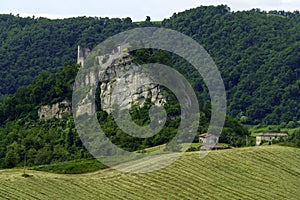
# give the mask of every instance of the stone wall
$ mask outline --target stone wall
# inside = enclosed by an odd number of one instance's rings
[[[83,48],[78,45],[78,49],[77,64],[78,64],[82,66],[84,66],[84,62],[85,58],[89,56],[91,52],[90,49],[86,48]]]

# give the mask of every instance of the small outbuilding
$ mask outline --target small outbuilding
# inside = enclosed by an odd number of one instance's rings
[[[215,135],[208,133],[202,133],[204,134],[200,134],[199,137],[199,143],[215,144],[218,142],[218,137],[215,136]]]
[[[231,148],[226,144],[219,144],[218,141],[218,137],[212,134],[208,133],[198,134],[199,138],[200,148],[200,151],[215,150],[219,150]]]
[[[287,133],[264,133],[262,134],[256,135],[256,145],[260,145],[263,140],[266,141],[271,142],[273,140],[278,140],[280,138],[287,139],[288,135]]]
[[[207,133],[202,133],[204,134],[200,134],[199,137],[199,143],[206,143],[206,140],[212,136],[211,134]]]

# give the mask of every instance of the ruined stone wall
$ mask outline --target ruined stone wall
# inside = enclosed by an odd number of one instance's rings
[[[85,58],[89,56],[91,52],[90,49],[86,48],[83,48],[78,45],[78,49],[77,64],[78,64],[82,66],[84,66],[84,62]]]

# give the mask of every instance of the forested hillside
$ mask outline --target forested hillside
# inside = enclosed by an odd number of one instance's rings
[[[28,165],[37,165],[69,160],[87,158],[91,157],[82,144],[75,127],[73,117],[69,115],[65,115],[60,119],[39,120],[38,115],[38,109],[43,105],[51,104],[59,102],[63,100],[71,100],[72,94],[72,85],[75,79],[79,66],[73,63],[66,63],[63,70],[54,74],[43,72],[37,76],[30,85],[20,87],[16,93],[6,98],[4,103],[0,105],[0,168],[19,166],[23,163],[26,155]],[[180,123],[180,105],[174,96],[169,91],[165,91],[168,100],[164,107],[167,114],[166,124],[158,134],[148,138],[136,138],[127,134],[121,129],[117,125],[112,115],[100,109],[99,87],[98,92],[96,96],[97,112],[98,119],[101,127],[113,143],[129,151],[143,150],[146,148],[168,143],[177,133],[177,130]],[[248,145],[254,145],[254,138],[249,137],[249,132],[237,121],[227,116],[224,128],[219,141],[235,147],[245,146],[247,144],[246,140],[246,136],[249,138]],[[145,54],[132,53],[134,62],[138,64],[153,59],[157,61],[170,63],[170,58],[166,53],[159,51],[156,51]],[[149,124],[149,109],[152,101],[147,101],[143,108],[135,107],[131,108],[131,115],[134,121],[141,126]],[[203,108],[200,113],[201,117],[198,133],[206,132],[208,127],[210,114],[209,108]],[[198,136],[195,134],[195,142],[198,142]],[[179,150],[180,146],[174,146],[173,148]]]
[[[176,14],[162,22],[162,26],[179,31],[192,37],[205,47],[211,55],[220,69],[227,91],[229,114],[244,123],[251,124],[263,123],[270,124],[280,124],[284,127],[287,123],[297,126],[300,116],[300,48],[300,15],[298,11],[292,13],[280,11],[263,12],[258,9],[249,11],[237,12],[231,12],[227,6],[208,7],[200,7]],[[44,70],[52,73],[61,71],[63,63],[76,59],[77,45],[91,48],[108,37],[125,30],[140,26],[153,26],[149,20],[141,23],[132,23],[131,18],[118,19],[82,17],[59,20],[51,20],[43,18],[23,18],[11,15],[0,15],[0,95],[2,99],[8,94],[14,93],[19,86],[27,85],[33,81],[34,77]]]
[[[230,115],[237,117],[243,122],[253,124],[263,122],[270,124],[288,123],[290,121],[295,121],[300,120],[300,16],[299,12],[290,13],[281,11],[263,12],[258,9],[249,11],[238,12],[232,13],[227,6],[219,6],[217,7],[201,7],[173,15],[171,18],[163,21],[163,26],[172,29],[177,30],[190,36],[204,46],[213,58],[220,70],[227,90],[228,106],[228,110]]]

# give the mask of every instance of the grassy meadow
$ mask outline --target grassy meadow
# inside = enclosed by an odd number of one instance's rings
[[[25,171],[31,176],[26,178],[22,177],[22,169],[0,170],[0,199],[292,199],[299,199],[300,193],[300,149],[296,148],[277,146],[274,145],[270,146],[252,147],[213,151],[201,160],[199,157],[199,152],[193,152],[185,153],[183,157],[164,169],[154,172],[141,174],[125,173],[110,169],[104,169],[89,173],[81,174],[59,174],[30,170]]]

